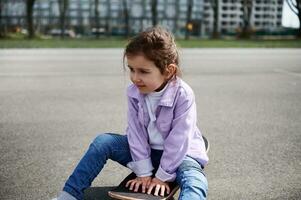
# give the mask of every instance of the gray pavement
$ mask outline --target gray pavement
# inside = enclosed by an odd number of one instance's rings
[[[0,200],[23,199],[50,199],[57,194],[94,137],[99,133],[110,132],[123,133],[125,128],[126,110],[125,89],[129,82],[127,76],[122,67],[122,49],[55,49],[7,50],[1,49],[0,55]],[[182,59],[183,79],[187,81],[195,91],[198,113],[199,127],[211,142],[210,162],[206,169],[209,185],[209,199],[300,199],[301,193],[301,49],[182,49],[181,53]],[[105,168],[92,184],[96,187],[116,185],[129,171],[115,163],[109,161]]]

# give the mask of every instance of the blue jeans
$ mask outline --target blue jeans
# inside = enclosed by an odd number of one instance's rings
[[[91,186],[92,181],[93,181],[103,168],[107,160],[110,159],[119,163],[125,167],[128,163],[132,161],[127,136],[108,133],[109,134],[102,134],[96,137],[85,154],[82,158],[73,172],[66,182],[63,190],[74,197],[79,200],[83,199],[84,190]],[[208,186],[206,177],[204,176],[202,168],[198,162],[189,157],[185,157],[182,164],[178,167],[176,181],[180,186],[181,190],[179,198],[181,200],[193,200],[206,199]],[[151,155],[152,162],[156,169],[159,165],[163,151],[159,150],[152,150]]]

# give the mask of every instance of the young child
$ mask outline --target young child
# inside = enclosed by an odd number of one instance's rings
[[[128,107],[128,118],[126,135],[108,133],[97,136],[65,184],[63,191],[58,195],[59,200],[67,200],[83,199],[84,190],[90,186],[92,182],[102,169],[108,158],[131,169],[138,177],[126,183],[130,190],[137,191],[141,188],[144,193],[159,195],[170,192],[169,182],[176,181],[180,186],[179,200],[193,200],[206,199],[208,186],[203,170],[208,161],[202,136],[196,124],[197,120],[195,98],[192,89],[180,78],[179,59],[177,48],[172,34],[160,27],[155,27],[142,32],[130,40],[124,51],[124,64],[126,60],[132,83],[127,89]]]

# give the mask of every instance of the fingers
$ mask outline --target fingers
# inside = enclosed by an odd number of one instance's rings
[[[170,189],[169,185],[166,185],[166,193],[169,194],[170,193]]]
[[[138,192],[141,185],[142,189],[142,193],[148,192],[146,193],[148,194],[152,194],[150,193],[154,192],[153,195],[158,196],[163,196],[167,193],[168,195],[170,192],[170,188],[168,184],[168,183],[163,182],[156,179],[150,180],[152,179],[145,179],[138,178],[131,180],[126,183],[126,187],[129,187],[129,190],[133,190],[134,192]]]
[[[155,191],[154,194],[156,196],[158,196],[158,194],[161,188],[161,196],[162,196],[165,196],[164,195],[164,194],[162,195],[162,191],[163,190],[164,193],[164,191],[164,186],[162,185],[163,186],[159,185],[156,185]]]
[[[143,182],[142,185],[142,193],[145,193],[146,191],[147,186],[148,188],[148,183]]]
[[[126,187],[130,187],[129,186],[133,180],[129,180],[126,184]]]
[[[166,192],[168,195],[170,192],[170,187],[166,184],[161,184],[163,185],[159,184],[151,183],[148,189],[147,194],[151,194],[154,189],[154,193],[153,193],[155,196],[159,196],[159,192],[161,197],[162,196],[164,196]]]
[[[137,184],[133,187],[135,187],[134,192],[138,192],[139,188],[141,184],[141,182],[140,181],[135,183]]]
[[[126,187],[129,187],[129,190],[133,190],[134,192],[138,192],[138,191],[141,185],[142,189],[142,192],[145,193],[147,188],[148,188],[148,186],[150,183],[150,181],[143,181],[139,179],[135,179],[131,180],[126,183]]]
[[[155,185],[154,183],[151,183],[149,186],[147,193],[147,194],[151,194],[152,191]]]
[[[160,195],[163,196],[164,196],[165,188],[165,186],[164,185],[156,184],[152,183],[149,187],[147,193],[147,194],[151,194],[154,188],[154,193],[152,193],[156,196],[158,196],[160,191],[161,191]]]
[[[134,181],[131,181],[130,185],[129,190],[133,190],[134,187],[136,183],[136,180],[132,180]]]
[[[129,190],[133,190],[135,186],[135,191],[138,183],[138,190],[139,188],[139,184],[138,180],[134,179],[132,180],[131,180],[126,183],[126,187],[129,187]]]

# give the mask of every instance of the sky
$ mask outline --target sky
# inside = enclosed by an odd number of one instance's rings
[[[286,2],[286,0],[284,0],[283,10],[282,25],[285,27],[292,27],[297,28],[299,27],[299,23],[297,15],[294,14],[289,7]]]

